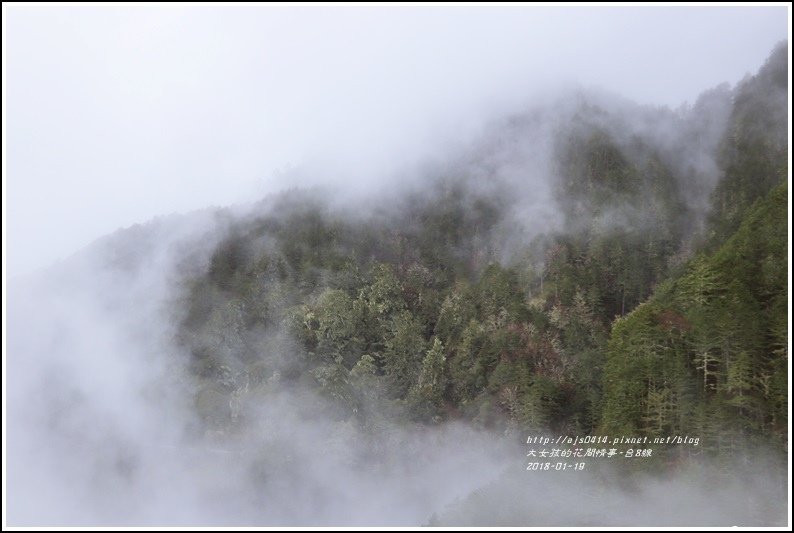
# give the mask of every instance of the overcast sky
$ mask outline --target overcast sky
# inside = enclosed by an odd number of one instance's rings
[[[787,7],[632,8],[440,7],[32,7],[3,5],[6,172],[7,269],[10,277],[26,273],[65,257],[103,234],[160,215],[251,200],[291,185],[292,167],[317,169],[302,184],[325,179],[322,175],[348,176],[352,187],[381,179],[400,165],[427,157],[450,142],[463,141],[491,116],[526,104],[533,93],[570,82],[607,89],[642,103],[678,106],[723,81],[733,84],[761,66],[774,44],[788,36]]]

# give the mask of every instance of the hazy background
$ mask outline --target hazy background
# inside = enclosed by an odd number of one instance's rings
[[[788,36],[786,7],[554,7],[208,7],[204,6],[68,7],[3,6],[3,36],[7,165],[4,216],[7,233],[7,274],[13,277],[44,267],[109,232],[163,214],[251,200],[292,185],[332,180],[347,188],[366,189],[393,178],[401,170],[474,136],[487,120],[573,82],[617,92],[641,103],[676,107],[694,100],[701,91],[725,81],[733,84],[761,65],[774,44]]]
[[[619,113],[624,100],[603,96],[611,91],[643,104],[678,108],[720,82],[735,83],[761,66],[774,45],[788,36],[788,8],[571,8],[129,7],[9,7],[3,9],[6,149],[4,220],[7,233],[7,384],[8,507],[11,524],[219,525],[256,524],[559,524],[776,524],[782,521],[780,468],[739,469],[730,483],[695,469],[680,477],[622,487],[603,472],[527,482],[523,449],[468,427],[451,424],[436,429],[386,427],[372,435],[312,411],[319,399],[273,380],[265,402],[256,395],[241,403],[247,430],[232,438],[200,433],[188,352],[175,342],[182,301],[179,282],[204,271],[229,219],[211,210],[171,217],[109,237],[40,276],[25,276],[71,254],[103,234],[162,215],[255,200],[286,187],[334,183],[345,198],[425,175],[415,167],[467,170],[475,178],[489,172],[524,188],[516,191],[521,209],[509,217],[511,234],[521,236],[520,226],[545,228],[555,216],[533,208],[557,209],[546,186],[553,119],[526,124],[518,141],[487,126],[500,115],[551,102],[579,83]],[[658,140],[671,131],[669,119],[650,125],[630,120],[614,122],[627,136],[639,132]],[[662,151],[690,164],[708,149],[671,143]],[[468,140],[485,137],[484,157],[466,152]],[[548,502],[563,501],[573,493],[582,496],[563,514]],[[354,217],[368,205],[338,203]],[[551,114],[567,116],[558,104]]]

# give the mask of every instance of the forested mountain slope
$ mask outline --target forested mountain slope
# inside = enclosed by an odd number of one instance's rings
[[[788,411],[787,360],[787,233],[786,228],[788,187],[783,182],[762,199],[757,200],[745,216],[737,232],[715,252],[701,254],[688,263],[683,273],[660,286],[652,298],[614,324],[608,347],[604,386],[603,430],[609,432],[658,436],[676,434],[700,435],[713,440],[720,447],[736,446],[738,442],[750,444],[761,436],[771,437],[781,449],[785,449]]]
[[[731,90],[721,86],[704,94],[692,108],[676,111],[643,107],[601,95],[577,95],[560,101],[557,110],[532,110],[497,124],[479,144],[387,205],[362,210],[327,202],[318,193],[293,191],[268,200],[244,217],[230,218],[227,231],[202,273],[184,277],[178,342],[189,351],[200,428],[229,435],[244,431],[248,417],[280,391],[307,388],[324,399],[306,407],[336,420],[374,429],[388,422],[432,424],[459,419],[502,430],[544,429],[579,434],[601,431],[653,435],[692,431],[704,436],[715,453],[732,449],[746,436],[784,448],[787,406],[786,209],[787,143],[787,52],[780,44],[760,71]],[[545,218],[528,208],[542,204],[554,208]],[[531,156],[543,145],[548,157]]]
[[[440,150],[435,160],[390,176],[374,176],[363,190],[298,189],[245,204],[167,216],[112,233],[46,271],[8,282],[7,369],[9,506],[17,524],[330,525],[721,525],[784,525],[786,521],[788,394],[788,56],[785,42],[777,47],[759,71],[732,88],[721,84],[679,109],[642,105],[595,90],[570,90],[495,121],[459,149]],[[543,457],[528,436],[610,437],[608,442],[556,445]],[[611,439],[697,438],[698,444],[643,447],[646,454],[627,456],[629,444]]]

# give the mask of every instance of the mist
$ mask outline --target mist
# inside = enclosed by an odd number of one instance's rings
[[[742,465],[725,466],[705,460],[668,475],[627,475],[621,464],[598,465],[586,472],[526,472],[525,434],[488,431],[458,421],[429,426],[397,424],[384,417],[360,426],[308,387],[280,383],[278,370],[256,387],[249,376],[231,375],[240,402],[235,407],[223,397],[202,397],[191,372],[189,355],[174,341],[180,278],[188,268],[200,271],[225,230],[222,216],[214,210],[171,221],[165,234],[159,220],[101,243],[35,283],[9,285],[7,386],[8,524],[14,526],[501,526],[598,526],[607,525],[680,526],[779,525],[785,523],[785,470],[773,453],[759,450]],[[195,407],[209,401],[209,415],[243,424],[233,433],[209,430]],[[262,341],[281,350],[273,356],[287,367],[292,356],[283,332],[267,331]]]
[[[474,399],[456,401],[450,384],[433,412],[424,413],[444,314],[454,315],[494,268],[512,269],[521,284],[521,311],[486,298],[503,287],[496,282],[473,307],[484,317],[453,324],[440,365],[449,373],[464,350],[448,340],[519,331],[513,312],[528,325],[517,334],[526,345],[551,346],[565,355],[532,367],[563,390],[577,368],[600,378],[604,359],[590,359],[590,345],[567,352],[541,328],[566,328],[566,304],[549,258],[560,242],[642,239],[659,231],[670,250],[644,286],[590,320],[592,344],[604,351],[612,323],[639,306],[711,244],[715,192],[732,168],[726,161],[739,100],[753,97],[767,105],[775,139],[788,138],[779,111],[787,108],[788,92],[758,90],[766,59],[787,49],[787,8],[376,7],[11,7],[3,9],[7,75],[6,207],[4,386],[7,522],[8,526],[777,526],[786,525],[786,459],[774,445],[760,439],[735,453],[735,464],[697,450],[637,468],[615,461],[592,461],[585,472],[527,472],[527,434],[574,434],[588,422],[518,415],[517,390],[491,376]],[[415,384],[396,383],[385,353],[399,352],[402,333],[419,339],[406,373]],[[628,168],[622,189],[585,177],[597,174],[587,152],[604,153],[605,168]],[[501,354],[489,365],[512,364],[512,355]],[[375,341],[356,337],[364,322]],[[405,307],[383,311],[398,299]]]
[[[664,8],[512,7],[273,7],[237,6],[233,8],[162,6],[123,8],[6,6],[7,57],[8,242],[16,252],[8,257],[9,275],[15,276],[48,266],[108,232],[169,213],[247,202],[289,187],[325,184],[350,190],[377,190],[426,160],[472,141],[495,116],[512,112],[572,84],[600,88],[643,104],[675,107],[694,102],[702,91],[725,82],[733,85],[759,66],[773,45],[787,36],[785,7]]]

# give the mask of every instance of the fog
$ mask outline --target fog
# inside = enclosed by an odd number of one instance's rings
[[[539,94],[544,95],[574,83],[615,92],[642,104],[677,106],[693,102],[702,91],[724,82],[734,84],[760,65],[773,45],[788,35],[785,7],[545,7],[254,7],[102,7],[6,6],[4,31],[7,104],[7,203],[8,271],[11,277],[47,266],[106,233],[165,214],[253,200],[293,185],[330,182],[345,188],[378,188],[421,162],[469,141],[495,116],[522,108]]]
[[[652,154],[675,171],[688,203],[685,237],[695,239],[707,216],[709,196],[721,174],[714,157],[730,113],[730,87],[757,70],[788,31],[786,8],[296,7],[4,7],[5,167],[6,286],[5,419],[7,523],[12,526],[115,525],[215,526],[336,525],[419,526],[784,525],[786,482],[775,454],[762,450],[726,475],[724,466],[704,460],[664,475],[629,475],[620,467],[597,466],[585,472],[527,473],[525,434],[487,430],[460,422],[394,424],[377,398],[371,398],[373,417],[362,428],[307,386],[283,383],[277,370],[256,385],[240,368],[229,368],[230,400],[202,389],[181,331],[191,279],[208,273],[215,248],[240,225],[270,214],[287,219],[290,193],[320,199],[334,215],[357,222],[411,227],[412,211],[441,189],[459,185],[501,207],[499,220],[485,238],[503,263],[515,262],[526,244],[590,224],[605,228],[654,224],[640,206],[619,206],[596,215],[563,204],[555,187],[565,147],[560,134],[606,130],[629,160],[643,162]],[[248,332],[278,368],[297,356],[284,325]],[[206,417],[230,419],[235,431],[215,432]],[[231,303],[222,297],[212,303],[218,310]]]
[[[42,282],[10,284],[8,297],[7,426],[7,521],[10,526],[395,526],[605,526],[781,525],[785,523],[785,468],[762,450],[729,468],[704,460],[664,474],[629,475],[622,463],[595,463],[585,472],[528,472],[524,434],[488,432],[456,421],[434,426],[392,424],[386,418],[365,428],[347,421],[307,388],[281,385],[275,373],[263,389],[241,385],[236,417],[245,425],[231,434],[205,430],[196,411],[197,395],[187,355],[174,343],[179,277],[204,268],[210,250],[224,233],[224,218],[209,210],[184,218],[166,218],[106,239],[52,271]],[[225,399],[213,406],[228,415]]]

